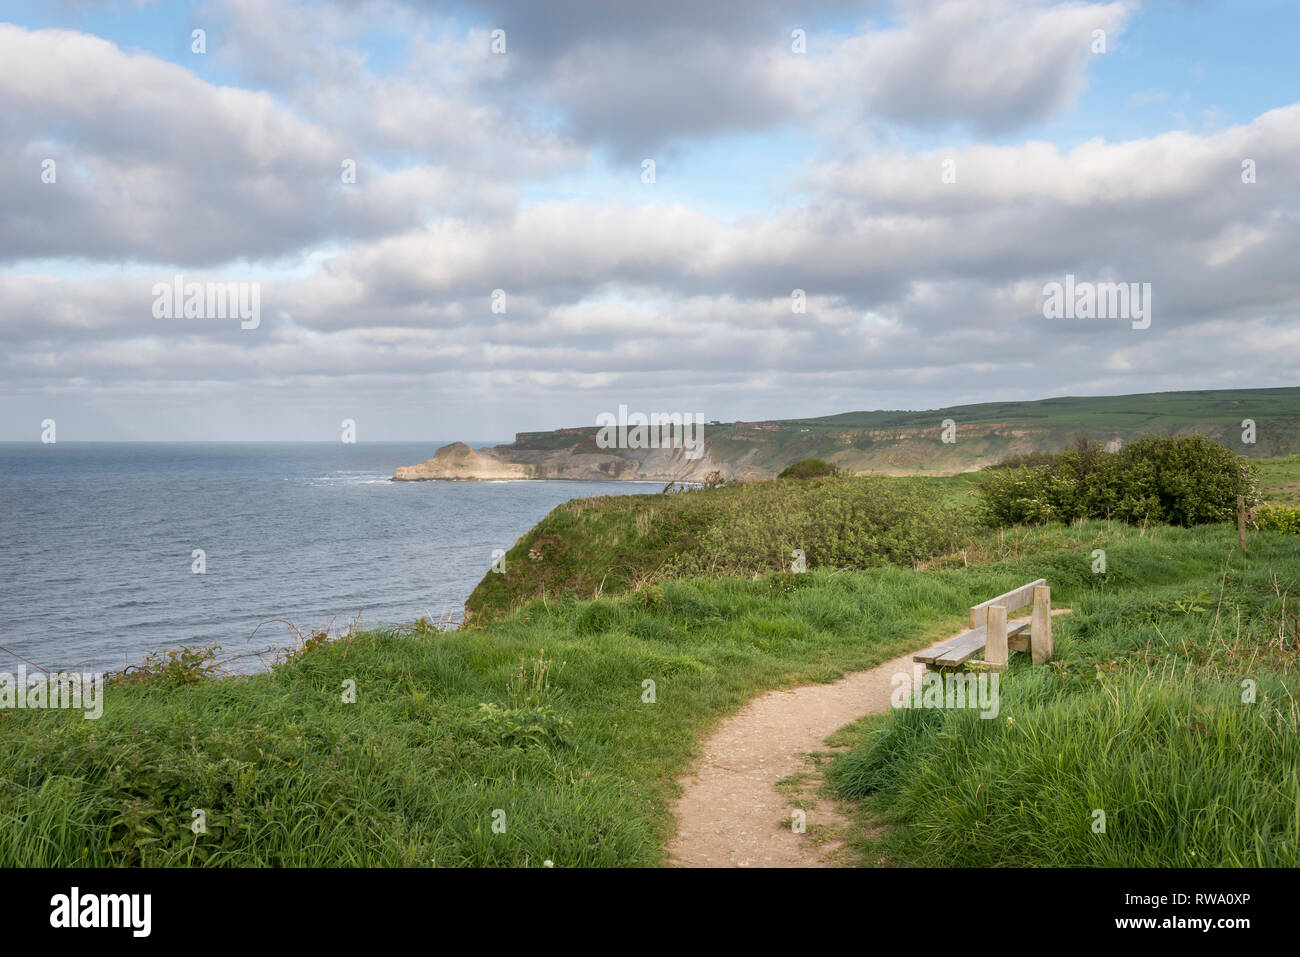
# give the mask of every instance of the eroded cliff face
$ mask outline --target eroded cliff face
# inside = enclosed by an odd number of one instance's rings
[[[397,468],[393,477],[394,481],[449,480],[465,479],[470,480],[520,479],[533,477],[527,473],[523,466],[503,461],[492,453],[477,451],[460,441],[438,449],[434,457],[418,465]]]
[[[455,480],[553,479],[669,482],[702,482],[716,471],[725,481],[773,478],[785,467],[801,459],[819,458],[860,473],[946,475],[976,470],[1022,453],[1060,451],[1083,433],[1113,448],[1147,434],[1205,434],[1232,447],[1233,436],[1219,422],[1165,429],[1077,429],[1005,422],[958,424],[946,442],[938,421],[928,427],[858,428],[762,430],[737,424],[706,429],[700,457],[690,459],[683,448],[638,449],[598,447],[594,429],[567,429],[549,433],[520,433],[515,443],[475,451],[460,441],[439,449],[433,458],[419,465],[397,468],[394,481]]]
[[[701,455],[691,459],[683,448],[637,449],[599,449],[588,435],[562,436],[566,444],[543,449],[530,439],[479,451],[459,442],[440,448],[432,458],[422,464],[397,468],[394,481],[544,479],[679,482],[702,482],[715,473],[727,481],[772,478],[792,462],[815,456],[861,472],[906,473],[957,473],[993,463],[1008,453],[1032,450],[1038,444],[1021,429],[1007,429],[999,441],[990,442],[989,434],[958,436],[957,443],[941,443],[936,430],[899,429],[884,431],[851,430],[818,436],[815,444],[776,441],[769,435],[727,429],[719,433],[717,445],[706,435]]]
[[[706,441],[703,454],[692,460],[683,448],[594,450],[579,444],[569,447],[545,450],[500,446],[490,449],[474,450],[460,442],[440,448],[432,458],[419,465],[397,468],[393,481],[457,480],[546,479],[700,482],[712,472],[718,472],[726,479],[762,477],[768,470],[748,466],[745,460],[754,458],[752,453],[733,462],[718,462],[711,455]]]

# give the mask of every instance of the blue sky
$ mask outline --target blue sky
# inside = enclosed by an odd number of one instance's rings
[[[494,0],[462,3],[205,0],[198,3],[0,3],[0,93],[12,107],[0,130],[0,172],[16,187],[0,198],[10,231],[0,250],[1,439],[30,439],[36,422],[57,412],[82,439],[331,438],[340,412],[371,417],[373,438],[484,437],[588,422],[619,403],[728,419],[1163,389],[1295,384],[1296,192],[1297,89],[1294,49],[1300,7],[1278,2],[1053,3],[1049,0],[891,3],[667,2],[659,6]],[[1039,312],[1042,287],[1065,273],[1154,284],[1158,312],[1150,330],[1048,325]],[[148,288],[179,273],[204,281],[260,283],[265,316],[255,331],[155,319]],[[995,389],[987,384],[1010,335],[1033,346]],[[507,55],[487,53],[487,30],[507,30]],[[1259,181],[1244,188],[1237,171],[1244,160],[1260,163]],[[791,28],[808,30],[808,54],[789,51]],[[940,184],[937,164],[955,159],[957,183]],[[39,162],[57,160],[58,182],[40,181]],[[806,290],[808,313],[790,312],[792,289]],[[190,51],[192,29],[206,29],[207,54]],[[358,162],[358,184],[339,182],[344,161]],[[1105,54],[1088,50],[1096,27],[1107,28]],[[510,310],[493,314],[489,296],[506,289]],[[656,161],[656,182],[641,182],[641,158]]]

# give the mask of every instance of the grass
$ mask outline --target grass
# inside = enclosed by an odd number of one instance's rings
[[[1090,397],[1055,397],[1041,400],[994,402],[944,408],[922,412],[852,412],[799,421],[845,427],[896,428],[936,425],[939,418],[951,417],[959,423],[980,424],[1006,423],[1027,426],[1040,426],[1072,435],[1087,435],[1100,440],[1106,433],[1117,432],[1125,435],[1168,434],[1209,423],[1221,423],[1241,431],[1239,424],[1244,417],[1291,428],[1298,416],[1296,403],[1300,388],[1281,388],[1210,390]]]
[[[746,482],[711,491],[665,495],[609,496],[575,500],[558,506],[506,553],[507,575],[486,575],[466,602],[466,610],[478,621],[493,619],[533,598],[571,595],[582,598],[616,595],[656,582],[696,576],[748,576],[792,568],[793,549],[803,549],[808,567],[859,568],[889,563],[926,567],[960,556],[966,564],[988,539],[974,521],[979,483],[989,472],[944,476],[865,476],[812,480],[796,484],[779,480]],[[1300,501],[1300,457],[1260,461],[1261,483],[1269,501]]]
[[[7,712],[0,721],[0,862],[23,866],[186,865],[301,866],[443,865],[528,866],[549,858],[559,866],[653,865],[660,862],[674,777],[686,767],[706,727],[764,688],[831,679],[846,670],[870,666],[943,629],[967,595],[955,581],[936,591],[911,583],[896,569],[869,579],[814,573],[794,580],[681,582],[648,596],[531,605],[485,630],[424,636],[376,631],[314,648],[271,673],[167,690],[138,684],[109,688],[102,720],[88,721],[71,712]],[[546,706],[515,707],[538,658],[555,664]],[[190,833],[194,810],[206,812],[208,834]],[[346,680],[356,682],[356,704],[341,702]],[[496,809],[505,811],[506,834],[491,830]],[[645,680],[655,681],[655,703],[643,702]],[[862,610],[877,612],[863,628]]]
[[[466,602],[466,610],[476,622],[496,617],[533,598],[569,595],[586,598],[620,594],[655,582],[692,577],[749,576],[793,569],[795,549],[802,550],[807,568],[860,568],[887,564],[916,565],[960,548],[975,527],[972,516],[975,476],[941,478],[844,477],[827,479],[759,481],[666,495],[610,496],[573,500],[557,507],[506,554],[506,575],[486,575]]]
[[[1255,463],[1259,469],[1260,479],[1265,495],[1266,501],[1277,504],[1300,505],[1300,453],[1283,457],[1259,460]]]
[[[1252,537],[1247,557],[1204,539],[1166,551],[1177,536],[1136,537],[1129,529],[1107,550],[1108,574],[1070,599],[1074,612],[1056,622],[1057,657],[1049,669],[1016,664],[1002,682],[1000,716],[990,721],[967,709],[902,710],[849,730],[858,747],[838,759],[830,775],[841,797],[860,800],[863,825],[889,821],[887,836],[860,840],[863,860],[921,866],[1294,866],[1300,862],[1300,684],[1300,575],[1292,537],[1268,533]]]
[[[970,543],[985,540],[973,520],[979,483],[988,471],[944,476],[868,476],[813,480],[795,485],[779,480],[747,482],[716,490],[665,495],[610,496],[573,500],[557,507],[507,552],[507,575],[486,575],[466,602],[466,610],[480,621],[497,617],[535,597],[570,595],[582,598],[621,594],[651,583],[685,577],[766,574],[791,567],[793,549],[804,549],[808,567],[858,568],[889,563],[927,566],[955,553],[970,557]],[[1256,461],[1266,501],[1300,504],[1300,456]]]
[[[1096,523],[1003,531],[984,548],[920,572],[898,567],[662,582],[616,598],[535,600],[483,627],[457,632],[378,631],[313,645],[271,673],[167,689],[141,681],[109,687],[102,720],[88,721],[70,712],[9,711],[0,715],[0,861],[7,865],[482,866],[647,866],[662,863],[676,783],[713,724],[765,689],[835,680],[960,628],[969,605],[1041,574],[1052,582],[1054,601],[1077,609],[1057,625],[1059,670],[1013,671],[1004,686],[1003,721],[971,723],[968,714],[903,713],[889,762],[873,746],[836,762],[836,784],[849,789],[858,761],[896,800],[898,855],[916,863],[1187,863],[1194,849],[1197,863],[1294,863],[1300,794],[1288,687],[1294,687],[1296,640],[1271,624],[1300,588],[1300,538],[1256,533],[1247,557],[1232,553],[1232,529],[1139,529]],[[1262,702],[1252,711],[1231,706],[1242,675],[1258,676]],[[1106,843],[1087,841],[1091,809],[1110,808]],[[1107,575],[1090,573],[1094,547],[1108,552]],[[195,809],[206,812],[207,833],[191,832]],[[957,738],[937,738],[934,722],[950,722]],[[343,701],[349,681],[355,684],[356,703]]]

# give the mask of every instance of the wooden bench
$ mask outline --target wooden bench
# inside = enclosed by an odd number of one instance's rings
[[[1050,659],[1054,652],[1051,624],[1050,590],[1043,578],[971,607],[969,620],[970,629],[942,644],[914,656],[914,661],[937,668],[956,668],[969,661],[982,650],[984,659],[973,663],[998,670],[1006,667],[1010,650],[1031,652],[1033,663],[1040,664]],[[1031,618],[1008,621],[1008,613],[1031,604],[1033,608]]]

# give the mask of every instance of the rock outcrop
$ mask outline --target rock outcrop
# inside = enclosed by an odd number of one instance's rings
[[[702,455],[691,459],[683,448],[641,449],[599,449],[584,442],[553,449],[524,448],[508,445],[476,451],[460,441],[436,450],[434,457],[419,465],[396,468],[393,481],[539,479],[701,482],[714,471],[726,479],[767,477],[769,470],[752,466],[752,454],[731,462],[714,461],[706,443]]]
[[[418,465],[397,468],[393,477],[394,481],[450,480],[464,479],[473,480],[523,479],[532,477],[522,465],[504,462],[489,452],[480,452],[461,442],[456,442],[438,449],[432,458]]]

